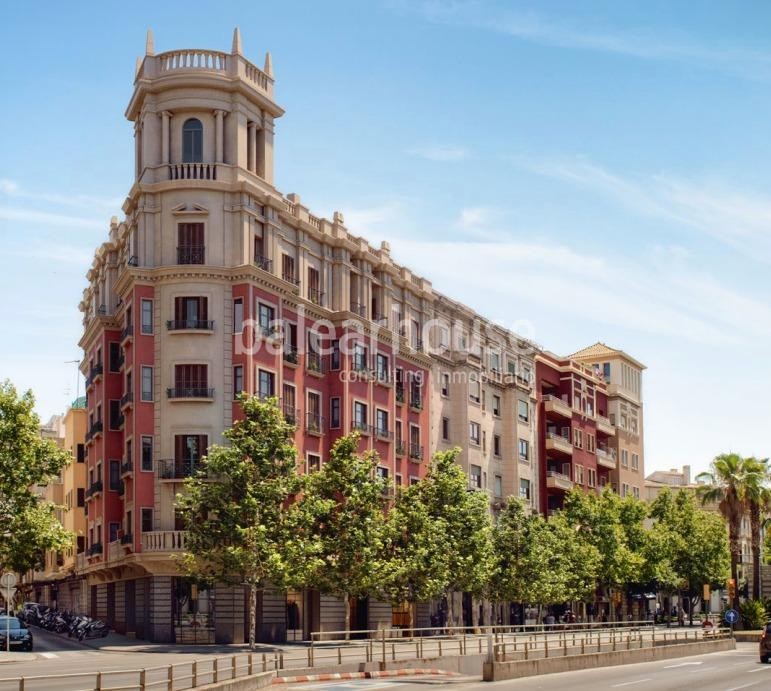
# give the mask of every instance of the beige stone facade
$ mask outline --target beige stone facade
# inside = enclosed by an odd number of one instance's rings
[[[642,375],[645,366],[623,351],[609,347],[601,342],[570,355],[570,358],[591,366],[606,385],[608,398],[608,414],[606,420],[599,420],[597,424],[608,424],[615,428],[615,434],[609,438],[609,446],[617,461],[617,467],[610,476],[616,490],[623,496],[631,495],[637,498],[644,498],[644,441]]]

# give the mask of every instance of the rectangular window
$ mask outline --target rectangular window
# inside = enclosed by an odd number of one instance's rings
[[[634,488],[633,486],[633,495],[635,499],[639,499],[640,497],[640,492],[639,487],[635,486]]]
[[[114,542],[118,540],[118,532],[120,528],[120,523],[116,522],[110,522],[108,525],[109,542]]]
[[[208,299],[205,297],[175,297],[174,322],[173,326],[177,328],[198,329],[207,328],[208,312]]]
[[[341,366],[340,348],[340,344],[339,340],[333,340],[331,344],[331,370],[339,370]]]
[[[153,532],[153,508],[141,508],[141,532]]]
[[[628,456],[628,450],[622,448],[621,453],[621,463],[623,467],[628,467],[629,463]]]
[[[480,385],[479,381],[473,380],[469,382],[469,399],[474,402],[479,403],[481,399],[480,390]]]
[[[501,357],[499,352],[491,352],[489,355],[489,359],[490,369],[494,372],[500,372],[501,367],[500,362]]]
[[[112,491],[118,491],[121,483],[120,478],[120,460],[109,460],[109,489]]]
[[[315,304],[320,305],[322,304],[322,298],[323,294],[320,289],[320,276],[319,271],[317,268],[309,266],[307,270],[308,278],[308,299]]]
[[[208,439],[207,435],[201,435],[188,434],[184,435],[175,435],[175,477],[186,477],[193,474],[196,471],[201,459],[205,452],[208,445]]]
[[[518,441],[518,448],[519,458],[522,460],[528,460],[529,456],[529,444],[528,440],[522,439],[520,438]]]
[[[204,264],[205,251],[204,240],[204,223],[180,223],[178,226],[178,264]]]
[[[354,345],[353,362],[353,367],[354,371],[362,371],[368,369],[367,360],[367,349],[363,344],[357,343]]]
[[[493,435],[493,452],[496,457],[500,457],[502,455],[501,450],[501,439],[500,435]]]
[[[529,405],[527,401],[523,400],[518,400],[518,421],[526,423],[529,421]]]
[[[443,416],[442,421],[442,439],[449,442],[450,436],[450,422],[449,418]]]
[[[578,429],[573,429],[573,436],[574,446],[577,448],[583,448],[583,432]]]
[[[154,397],[153,390],[153,368],[149,366],[141,366],[141,400],[147,402],[152,402]]]
[[[141,299],[141,334],[149,335],[153,333],[153,301],[150,299]]]
[[[403,439],[402,420],[396,420],[395,425],[395,439],[397,446],[401,446],[403,443]]]
[[[377,466],[376,471],[376,475],[379,479],[386,480],[389,478],[389,472],[388,468],[381,466]]]
[[[480,425],[475,422],[469,422],[469,436],[470,442],[476,445],[480,445],[481,439],[481,434]]]
[[[503,497],[503,478],[499,475],[494,475],[494,491],[495,497]]]
[[[319,393],[310,391],[307,395],[307,407],[308,417],[315,421],[318,428],[321,428],[323,421],[321,416],[322,412],[321,396]]]
[[[469,487],[476,489],[482,489],[482,471],[480,466],[471,464],[469,467]]]
[[[204,364],[188,364],[186,365],[175,365],[175,379],[176,397],[208,397],[208,366]]]
[[[146,471],[153,471],[153,436],[141,436],[141,470]]]
[[[275,395],[275,377],[274,373],[260,369],[258,372],[258,394],[261,399],[266,399]]]
[[[526,479],[520,479],[519,495],[521,499],[530,500],[530,480]]]
[[[376,356],[376,375],[378,380],[382,382],[389,380],[389,360],[387,356],[379,353]]]
[[[330,399],[330,428],[336,429],[341,427],[341,401],[339,397],[334,397]]]
[[[493,394],[492,399],[492,412],[494,416],[501,417],[501,396]]]
[[[583,472],[584,468],[580,465],[574,465],[574,482],[578,484],[583,484]]]
[[[611,363],[605,361],[602,366],[603,377],[606,383],[610,383],[611,375]]]
[[[594,488],[596,486],[597,474],[597,470],[590,468],[587,470],[588,480],[587,484],[590,488]]]
[[[321,468],[321,457],[316,454],[310,454],[310,452],[307,456],[307,473],[318,472]]]
[[[109,342],[109,370],[112,372],[118,372],[122,364],[121,349],[119,342]]]
[[[244,391],[244,370],[242,365],[238,365],[233,367],[233,389],[234,399],[242,392]]]
[[[239,298],[233,301],[233,329],[234,333],[241,333],[243,329],[244,312],[243,305],[243,299]]]
[[[448,373],[442,373],[441,378],[441,395],[444,397],[449,397],[450,393],[449,388],[450,390],[450,378]]]
[[[263,303],[259,303],[258,308],[258,322],[261,333],[265,336],[269,336],[273,334],[275,325],[274,323],[275,315],[275,311],[273,307]]]
[[[287,281],[293,284],[297,282],[295,276],[295,258],[287,254],[282,254],[282,278]]]
[[[376,428],[378,436],[387,436],[389,433],[389,420],[388,413],[386,410],[378,409],[376,411]]]
[[[76,458],[78,463],[85,463],[85,444],[81,443],[78,443],[76,449]]]
[[[122,418],[120,407],[120,399],[109,400],[109,428],[112,430],[116,430],[120,429],[122,422],[121,418]]]
[[[77,488],[77,507],[81,507],[85,506],[85,488]]]
[[[634,470],[638,470],[639,466],[639,455],[635,453],[631,453],[631,468]]]
[[[356,400],[353,405],[353,416],[354,428],[359,429],[364,429],[368,422],[367,405]]]

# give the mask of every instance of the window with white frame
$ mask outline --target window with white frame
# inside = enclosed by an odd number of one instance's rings
[[[494,475],[494,493],[495,497],[499,498],[503,496],[503,478],[499,475]]]
[[[480,445],[481,441],[481,429],[479,423],[473,422],[469,422],[469,439],[471,443],[476,445]]]
[[[525,439],[519,438],[518,441],[518,452],[520,460],[529,460],[529,441]]]
[[[150,299],[141,299],[141,334],[149,335],[153,333],[153,301]]]
[[[526,423],[529,421],[529,402],[524,400],[518,399],[518,421]]]
[[[501,416],[501,399],[500,395],[493,394],[492,399],[492,412],[494,416],[499,417]]]
[[[450,393],[450,375],[447,373],[442,373],[441,378],[441,395],[444,397],[449,397]]]
[[[482,489],[482,470],[480,466],[472,464],[470,464],[469,469],[469,485],[471,488],[478,489]]]
[[[258,396],[263,400],[275,395],[275,373],[266,370],[260,369],[258,372]]]
[[[531,488],[531,484],[529,479],[521,478],[519,485],[519,495],[521,499],[530,500]]]
[[[152,402],[154,397],[153,388],[153,368],[150,366],[141,366],[141,400],[147,402]]]

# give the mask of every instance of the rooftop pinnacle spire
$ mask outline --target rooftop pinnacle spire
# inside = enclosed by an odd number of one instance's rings
[[[242,46],[240,30],[238,27],[235,27],[233,34],[232,48],[231,51],[234,54],[242,54]]]
[[[154,43],[152,29],[148,28],[146,38],[146,55],[154,55]]]
[[[268,77],[273,78],[272,61],[270,52],[267,52],[265,58],[264,67],[263,71]]]

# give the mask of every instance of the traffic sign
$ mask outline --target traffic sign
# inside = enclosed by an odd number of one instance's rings
[[[739,620],[740,616],[738,612],[734,609],[727,609],[724,614],[724,619],[728,624],[732,626],[736,624]]]
[[[4,588],[12,588],[16,585],[17,581],[17,577],[15,573],[11,572],[4,572],[0,578],[0,585]]]

